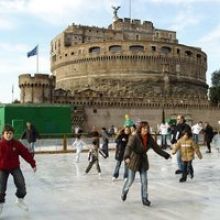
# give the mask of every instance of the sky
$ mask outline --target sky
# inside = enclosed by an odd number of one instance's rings
[[[105,27],[112,23],[112,5],[121,7],[118,12],[118,16],[122,18],[130,16],[130,2],[131,4],[131,18],[149,21],[153,22],[155,28],[176,31],[179,43],[191,46],[200,47],[208,55],[208,60],[207,83],[211,86],[211,74],[215,71],[220,69],[220,0],[0,0],[0,103],[10,103],[16,99],[20,99],[20,90],[18,86],[18,77],[20,74],[29,73],[33,75],[36,71],[36,56],[27,58],[27,52],[31,50],[37,45],[39,45],[39,73],[51,74],[50,69],[50,58],[49,53],[51,40],[65,29],[69,25],[73,23],[78,24]]]

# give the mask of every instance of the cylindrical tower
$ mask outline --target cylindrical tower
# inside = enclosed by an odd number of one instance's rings
[[[19,77],[19,86],[21,90],[21,95],[20,97],[21,103],[52,103],[53,101],[53,92],[55,88],[55,78],[54,76],[50,76],[47,74],[35,74],[32,78],[31,74],[21,74]]]
[[[89,86],[89,87],[104,93],[110,93],[113,97],[128,92],[137,96],[145,95],[154,96],[168,96],[174,99],[181,99],[185,97],[207,98],[207,91],[208,87],[206,83],[207,60],[207,56],[200,48],[179,44],[176,38],[176,33],[172,31],[157,29],[154,28],[152,22],[144,21],[142,24],[139,20],[119,19],[107,28],[109,29],[76,25],[69,26],[66,30],[54,39],[51,44],[51,69],[56,78],[56,87],[73,91],[78,90]]]

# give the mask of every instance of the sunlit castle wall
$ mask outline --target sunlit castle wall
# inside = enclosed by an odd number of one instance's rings
[[[164,30],[155,28],[152,22],[148,21],[141,22],[140,20],[124,18],[114,22],[107,28],[103,28],[92,26],[85,26],[73,24],[67,27],[66,30],[53,39],[51,43],[51,70],[56,79],[56,89],[60,88],[74,92],[87,87],[91,88],[104,94],[110,94],[113,96],[120,96],[126,93],[133,94],[139,96],[144,94],[150,97],[157,97],[162,95],[174,99],[181,99],[186,98],[190,100],[194,99],[207,100],[207,93],[208,85],[206,84],[207,56],[200,48],[179,44],[174,31]]]
[[[54,76],[50,76],[47,74],[34,74],[34,76],[31,76],[31,74],[22,74],[20,75],[19,76],[19,86],[21,90],[20,97],[20,98],[21,103],[52,103],[53,99],[53,95],[55,87],[55,78]]]

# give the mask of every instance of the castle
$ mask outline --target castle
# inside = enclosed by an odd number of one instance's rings
[[[189,120],[197,120],[201,114],[196,110],[209,109],[209,104],[207,96],[208,86],[206,82],[207,60],[207,56],[200,48],[185,45],[179,43],[176,37],[176,32],[172,31],[159,29],[155,28],[152,22],[126,18],[122,19],[117,17],[117,12],[115,9],[113,21],[107,28],[85,26],[73,24],[68,27],[51,41],[51,66],[52,76],[44,74],[37,74],[33,77],[29,74],[23,74],[19,76],[19,86],[21,89],[21,103],[65,103],[74,104],[73,112],[74,116],[73,123],[83,127],[89,128],[93,125],[101,126],[114,124],[119,126],[124,114],[127,113],[138,118],[148,118],[153,125],[161,121],[161,109],[165,108],[169,117],[174,117],[178,113],[188,114]],[[209,119],[209,113],[206,118]]]

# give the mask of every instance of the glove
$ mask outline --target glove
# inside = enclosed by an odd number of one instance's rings
[[[167,159],[172,158],[170,154],[167,153],[165,157],[165,159]]]

